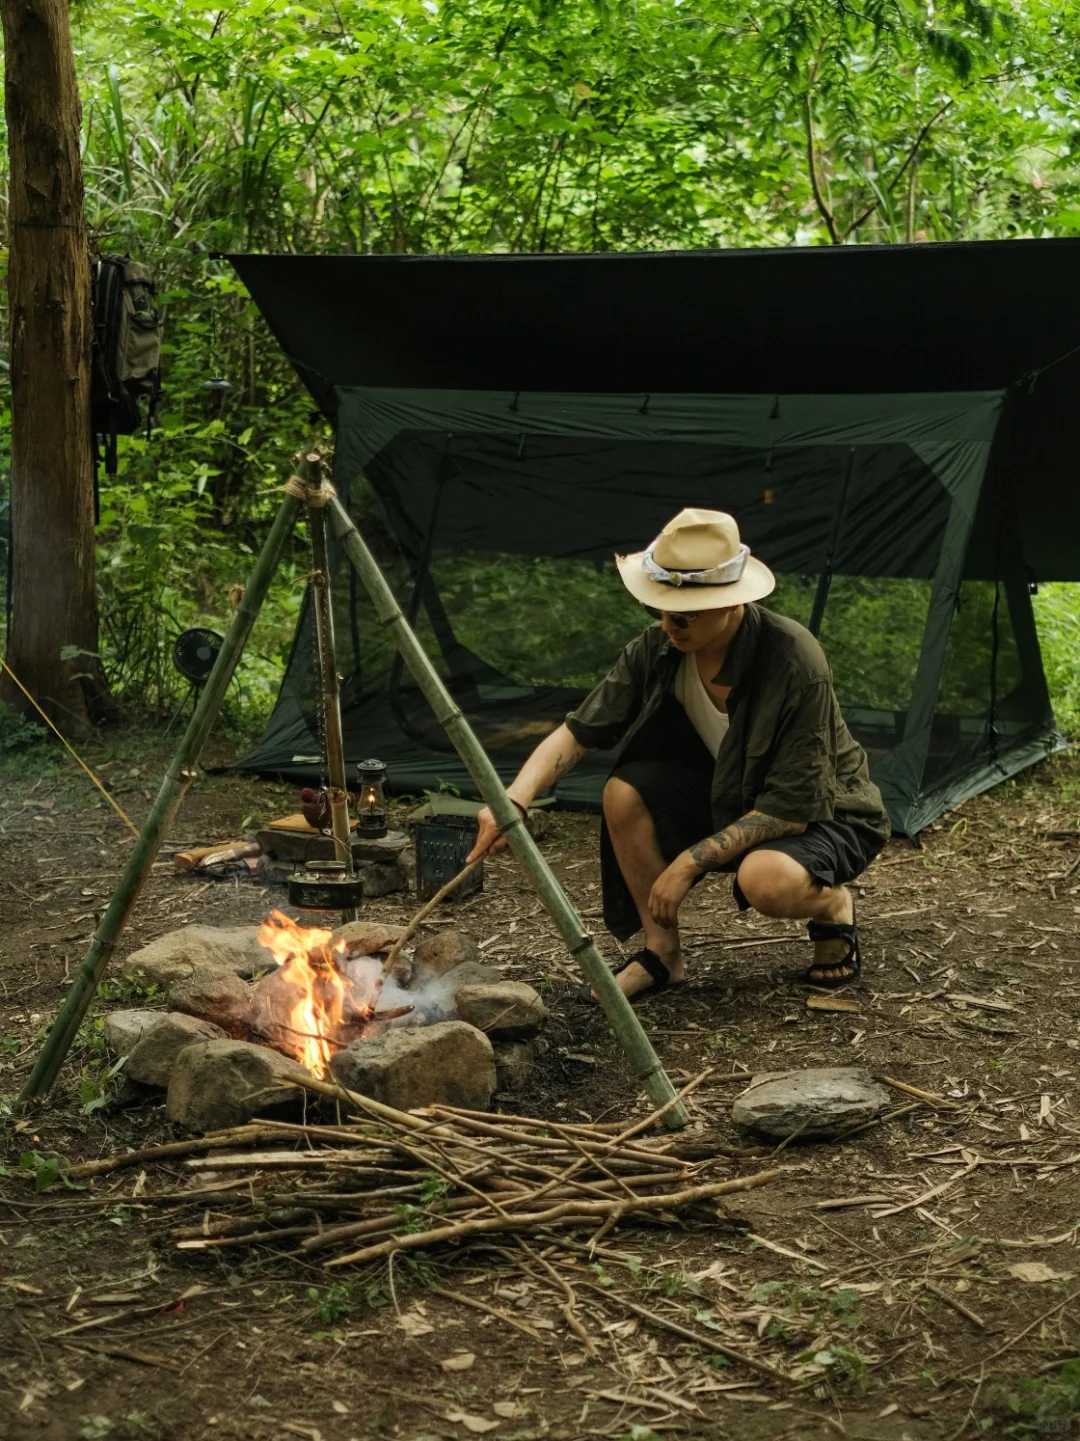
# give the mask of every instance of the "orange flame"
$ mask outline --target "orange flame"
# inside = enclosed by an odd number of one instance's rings
[[[332,945],[332,932],[326,929],[300,926],[276,909],[257,932],[257,941],[273,953],[283,985],[276,988],[272,1013],[275,1045],[305,1065],[316,1076],[325,1077],[331,1059],[342,1044],[337,1038],[356,1017],[348,1014],[351,985],[334,957],[345,954],[345,941]]]

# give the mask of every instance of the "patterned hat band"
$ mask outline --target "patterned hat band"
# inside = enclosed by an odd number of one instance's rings
[[[682,570],[669,570],[659,564],[653,557],[654,544],[645,551],[642,560],[643,568],[650,579],[656,582],[677,587],[703,585],[731,584],[741,579],[751,550],[743,543],[737,555],[719,565],[703,570],[694,571]]]

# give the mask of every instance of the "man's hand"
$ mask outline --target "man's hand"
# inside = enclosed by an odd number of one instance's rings
[[[499,826],[489,807],[484,806],[478,813],[477,818],[479,826],[477,841],[467,858],[467,864],[491,851],[496,852],[506,847],[506,835],[498,836]]]
[[[467,864],[489,852],[496,853],[504,849],[507,844],[507,835],[499,835],[498,823],[490,809],[485,806],[477,814],[479,829],[477,841],[466,860]],[[521,815],[523,822],[528,820],[528,805],[510,796],[512,802]]]
[[[682,852],[655,881],[649,896],[649,910],[654,922],[667,928],[674,928],[677,924],[679,907],[689,892],[695,879],[702,872],[688,852]]]

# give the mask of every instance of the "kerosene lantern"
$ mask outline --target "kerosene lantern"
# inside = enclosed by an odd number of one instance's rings
[[[381,760],[372,758],[360,762],[357,768],[359,781],[356,832],[359,839],[378,839],[386,836],[388,831],[388,814],[385,798],[385,786],[387,778],[386,766]]]

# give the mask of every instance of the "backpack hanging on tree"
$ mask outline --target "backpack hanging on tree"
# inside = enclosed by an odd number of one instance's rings
[[[126,257],[99,256],[92,266],[93,331],[91,405],[95,452],[98,438],[102,441],[106,474],[116,475],[116,437],[135,433],[142,423],[141,400],[147,399],[146,423],[149,430],[160,394],[160,354],[163,318],[156,305],[157,290],[150,267]]]

